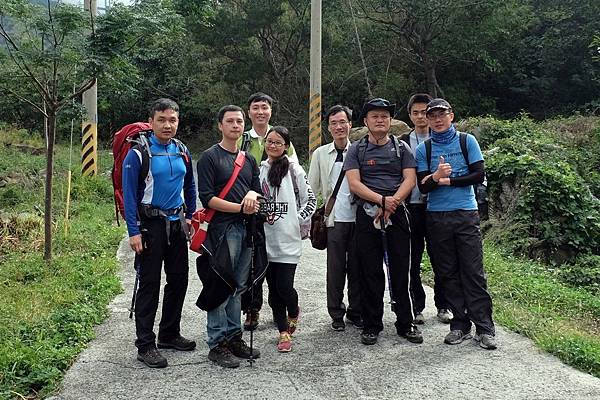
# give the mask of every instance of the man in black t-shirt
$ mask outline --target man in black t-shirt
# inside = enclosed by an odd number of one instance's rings
[[[378,98],[369,101],[363,106],[362,115],[363,121],[368,130],[368,136],[356,142],[350,147],[344,165],[350,188],[357,198],[356,233],[357,252],[361,281],[361,309],[364,328],[361,337],[361,343],[371,345],[377,342],[379,332],[383,331],[383,299],[385,287],[385,275],[382,267],[385,257],[388,268],[392,308],[396,315],[396,329],[398,334],[413,343],[423,343],[422,335],[413,323],[414,317],[409,285],[410,279],[410,229],[407,212],[404,201],[410,194],[416,183],[416,164],[412,153],[395,137],[389,135],[391,120],[395,112],[395,105],[384,99]],[[387,242],[391,244],[385,251]]]
[[[255,159],[250,155],[246,155],[245,162],[232,188],[223,199],[219,198],[219,194],[233,173],[235,160],[239,151],[236,143],[244,129],[244,111],[239,107],[231,105],[221,108],[218,115],[218,127],[222,134],[221,142],[211,147],[203,153],[198,163],[198,192],[202,204],[217,211],[210,224],[207,240],[204,244],[207,253],[198,258],[198,270],[203,278],[203,288],[198,305],[207,310],[207,323],[208,343],[210,350],[207,358],[224,367],[234,368],[239,366],[239,358],[258,358],[261,354],[256,350],[251,351],[242,339],[240,295],[247,289],[252,251],[247,244],[244,215],[255,214],[259,209],[258,199],[260,192],[259,171]],[[215,298],[224,299],[220,304],[212,304]]]

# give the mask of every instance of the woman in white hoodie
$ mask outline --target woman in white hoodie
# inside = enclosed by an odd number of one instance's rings
[[[290,160],[285,153],[290,145],[290,134],[284,126],[274,126],[265,135],[265,148],[268,158],[260,165],[260,181],[263,194],[267,201],[263,207],[267,217],[265,226],[266,244],[269,264],[266,278],[269,290],[269,303],[273,311],[274,319],[280,334],[277,348],[279,352],[289,352],[291,348],[291,336],[296,329],[300,310],[298,304],[298,295],[294,287],[294,275],[302,250],[302,236],[300,226],[309,221],[316,208],[316,199],[307,180],[305,170],[297,163]]]

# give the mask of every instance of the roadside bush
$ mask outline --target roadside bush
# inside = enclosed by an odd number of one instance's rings
[[[473,118],[460,125],[462,129],[474,132],[478,137],[485,154],[489,191],[491,221],[485,236],[507,246],[517,253],[559,264],[567,262],[573,264],[579,255],[600,253],[600,203],[590,188],[597,178],[594,173],[600,166],[600,119],[580,117],[538,123],[525,116],[515,120],[503,121],[492,118]]]
[[[575,259],[574,263],[568,264],[560,267],[558,274],[561,280],[570,285],[577,287],[581,287],[595,294],[600,295],[600,256],[588,254]]]

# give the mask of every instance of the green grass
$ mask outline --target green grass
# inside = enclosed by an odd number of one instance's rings
[[[542,349],[560,358],[563,362],[600,378],[600,298],[585,290],[568,286],[563,283],[556,277],[556,273],[539,263],[510,256],[490,243],[485,243],[485,268],[488,278],[488,284],[493,300],[495,322],[513,331],[529,337]],[[432,283],[430,266],[424,268],[428,283]]]
[[[124,232],[114,224],[114,210],[110,180],[107,174],[111,161],[107,153],[100,153],[99,177],[81,178],[78,147],[73,151],[73,181],[68,235],[64,235],[64,216],[69,153],[66,147],[58,145],[54,175],[54,223],[53,262],[47,265],[42,259],[43,247],[43,201],[45,156],[33,156],[5,144],[12,140],[17,141],[22,132],[0,132],[0,179],[10,177],[8,184],[0,188],[0,233],[2,237],[0,244],[0,378],[0,399],[18,398],[26,396],[42,398],[52,393],[61,381],[64,372],[94,334],[93,327],[105,319],[107,303],[120,291],[115,250]]]

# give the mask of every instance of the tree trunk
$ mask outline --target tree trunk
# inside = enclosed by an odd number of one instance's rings
[[[432,97],[437,98],[438,96],[438,90],[437,92],[438,87],[436,73],[435,68],[435,64],[427,57],[424,62],[424,66],[426,78],[426,83],[428,92]]]
[[[48,262],[52,260],[52,195],[53,161],[54,149],[56,130],[56,110],[52,109],[48,109],[47,127],[46,148],[47,152],[46,156],[47,162],[46,169],[45,196],[44,233],[45,231],[44,252],[44,260]]]

